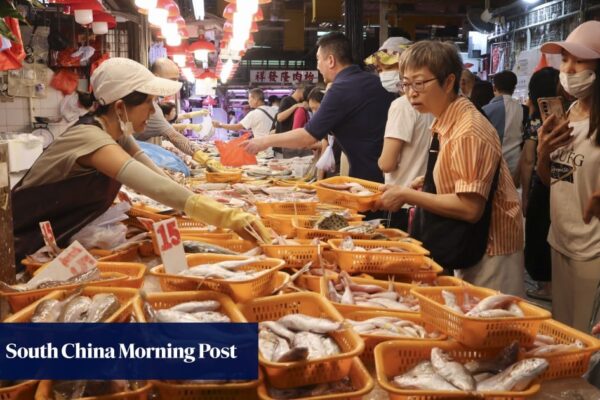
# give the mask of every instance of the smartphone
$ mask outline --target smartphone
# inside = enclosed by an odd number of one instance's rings
[[[565,112],[563,106],[563,101],[562,97],[545,97],[538,99],[538,104],[540,111],[541,116],[543,123],[550,115],[554,114],[557,119],[557,124],[566,119]]]

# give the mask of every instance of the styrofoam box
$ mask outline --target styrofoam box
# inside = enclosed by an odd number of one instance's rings
[[[8,133],[0,135],[0,141],[4,141],[8,142],[9,152],[9,172],[16,172],[29,169],[41,154],[43,150],[43,144],[42,140],[39,136],[23,133]]]

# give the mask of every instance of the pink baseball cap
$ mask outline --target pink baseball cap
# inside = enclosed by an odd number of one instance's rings
[[[580,25],[570,33],[566,40],[561,42],[549,42],[542,45],[540,50],[544,53],[555,54],[560,54],[563,49],[578,58],[587,60],[592,59],[600,59],[600,41],[598,38],[600,35],[600,21],[587,21]]]

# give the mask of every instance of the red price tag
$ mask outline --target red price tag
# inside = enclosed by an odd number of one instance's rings
[[[39,223],[41,231],[44,241],[46,245],[47,246],[56,251],[60,250],[58,246],[57,245],[56,241],[51,225],[49,221],[44,221]]]
[[[171,218],[154,223],[153,226],[158,246],[165,270],[168,273],[177,273],[187,268],[184,250],[179,229],[178,229],[176,218]]]
[[[79,242],[75,241],[50,263],[37,273],[27,284],[34,285],[46,280],[66,280],[74,276],[80,275],[96,267],[97,261]]]

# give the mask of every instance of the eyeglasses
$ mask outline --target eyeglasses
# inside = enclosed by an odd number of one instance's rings
[[[403,92],[403,93],[407,93],[408,89],[411,88],[416,92],[419,93],[424,91],[426,82],[427,83],[435,80],[438,78],[432,78],[427,80],[417,81],[411,83],[399,82],[397,84],[397,89]]]

